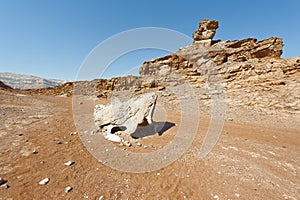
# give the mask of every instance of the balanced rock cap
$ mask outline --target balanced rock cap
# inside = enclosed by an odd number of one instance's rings
[[[201,21],[200,22],[198,28],[194,33],[193,36],[194,42],[200,41],[203,40],[212,40],[215,34],[219,24],[217,20],[213,20],[205,19]]]

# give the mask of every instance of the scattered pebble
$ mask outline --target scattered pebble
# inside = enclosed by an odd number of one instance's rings
[[[95,132],[97,131],[94,130],[90,131],[91,136],[92,135],[95,135],[97,133]]]
[[[157,90],[161,91],[165,89],[165,87],[163,86],[161,86],[157,88],[159,89]]]
[[[65,193],[69,193],[73,188],[70,186],[68,186],[64,189]]]
[[[137,146],[141,147],[143,145],[139,142],[137,142]]]
[[[142,148],[147,149],[149,147],[146,145]]]
[[[65,166],[70,166],[76,163],[74,162],[76,161],[69,161],[63,164],[67,165]]]
[[[82,105],[83,103],[84,102],[79,102],[79,105]]]
[[[24,134],[23,133],[19,133],[18,136],[23,136]]]
[[[229,121],[233,121],[233,118],[229,117],[227,117],[226,120]]]
[[[215,199],[219,199],[219,196],[218,195],[214,195],[213,199],[214,198]]]
[[[160,173],[157,173],[157,176],[160,176]]]
[[[50,180],[49,178],[45,178],[39,182],[39,185],[43,185],[47,184]]]
[[[50,123],[47,121],[45,121],[44,124],[47,125]]]
[[[104,196],[100,196],[98,200],[104,200]]]
[[[240,197],[240,194],[236,193],[235,194],[236,197]]]
[[[7,181],[8,183],[8,181],[0,177],[0,187],[7,188],[8,188]]]
[[[57,144],[62,144],[62,142],[61,141],[57,141]]]
[[[33,150],[32,152],[33,154],[37,154],[39,152],[37,150]]]
[[[5,184],[1,185],[0,188],[5,188],[6,189],[10,187],[6,182]]]
[[[123,141],[124,146],[130,147],[132,144],[128,141],[124,140],[126,141]]]
[[[70,135],[76,135],[78,133],[76,132],[71,132]]]

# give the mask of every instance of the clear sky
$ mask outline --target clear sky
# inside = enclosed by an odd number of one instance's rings
[[[227,0],[203,1],[199,0],[191,1],[187,0],[183,1],[151,0],[152,1],[132,0],[120,1],[112,0],[42,0],[0,0],[0,72],[10,72],[34,75],[51,78],[74,80],[82,63],[92,49],[111,36],[130,29],[142,27],[161,27],[175,30],[190,36],[196,29],[200,20],[206,18],[219,20],[219,28],[214,39],[231,40],[252,37],[262,39],[273,36],[282,37],[285,44],[283,57],[294,57],[300,55],[300,4],[298,0],[288,0],[284,1],[272,0]],[[140,52],[133,52],[123,56],[114,63],[117,67],[106,75],[109,76],[118,76],[134,67],[140,66],[143,61],[166,54],[166,52],[145,50]]]

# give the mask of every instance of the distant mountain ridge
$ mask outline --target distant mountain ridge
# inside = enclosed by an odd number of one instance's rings
[[[68,81],[62,80],[52,79],[48,79],[35,76],[19,74],[14,73],[4,72],[5,73],[0,73],[0,81],[1,81],[5,84],[15,89],[30,89],[43,88],[54,87],[65,83]]]

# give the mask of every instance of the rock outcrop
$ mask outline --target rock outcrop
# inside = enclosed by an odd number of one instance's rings
[[[278,111],[283,111],[291,113],[300,113],[300,102],[296,100],[299,99],[300,95],[299,89],[300,85],[300,57],[285,59],[281,58],[283,43],[281,38],[272,37],[261,41],[251,38],[241,40],[229,41],[213,41],[210,46],[206,46],[200,43],[195,42],[191,45],[184,47],[173,53],[164,57],[150,60],[144,63],[139,70],[143,83],[148,82],[154,82],[158,85],[171,86],[177,85],[186,82],[193,86],[199,99],[206,104],[208,104],[213,95],[209,91],[208,85],[211,80],[217,80],[223,87],[222,91],[226,96],[230,107],[247,106],[255,107],[268,110],[268,112],[275,113]],[[175,98],[170,95],[167,101],[174,104],[176,103]]]
[[[128,101],[122,102],[117,99],[112,100],[111,104],[105,106],[101,104],[95,106],[94,115],[95,125],[100,128],[102,132],[106,132],[108,135],[120,130],[124,132],[129,135],[133,133],[136,129],[138,125],[143,124],[152,124],[152,117],[157,97],[155,93],[148,93],[129,99]]]

